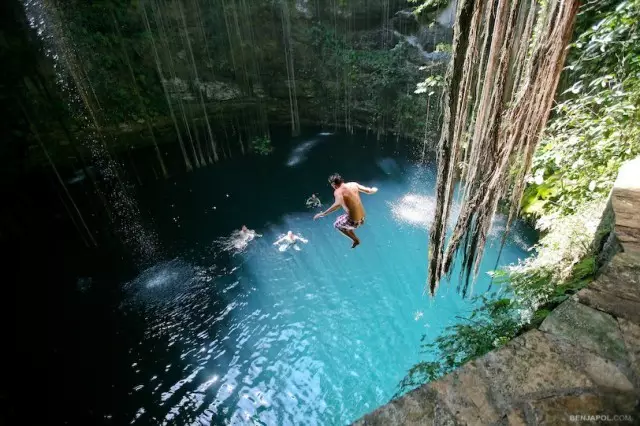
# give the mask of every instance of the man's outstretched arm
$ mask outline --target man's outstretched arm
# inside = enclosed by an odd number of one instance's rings
[[[378,190],[378,188],[376,187],[372,187],[370,188],[362,185],[358,183],[356,183],[357,187],[360,192],[363,192],[369,194],[375,194]]]
[[[325,211],[317,214],[314,216],[314,220],[325,216],[337,210],[341,207],[341,204],[336,200],[332,206]]]

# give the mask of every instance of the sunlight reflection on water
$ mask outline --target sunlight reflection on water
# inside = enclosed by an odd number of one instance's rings
[[[305,161],[308,155],[311,150],[319,141],[318,139],[311,139],[301,144],[294,149],[291,153],[287,161],[287,165],[291,167],[296,166]]]
[[[257,215],[245,221],[264,236],[243,244],[229,228],[202,241],[199,261],[182,256],[150,267],[128,284],[130,303],[145,319],[141,344],[130,347],[135,380],[128,390],[136,405],[128,421],[141,424],[233,424],[302,425],[347,424],[389,399],[408,368],[421,359],[420,340],[423,335],[432,338],[471,306],[454,291],[443,289],[435,300],[420,298],[425,271],[422,265],[426,256],[427,229],[432,219],[436,200],[427,193],[432,183],[429,172],[388,157],[375,161],[376,177],[361,183],[382,188],[375,196],[363,198],[367,211],[367,223],[357,231],[364,243],[352,251],[344,237],[333,228],[333,220],[313,220],[313,213],[304,207],[304,197],[291,196],[300,203],[276,218]],[[294,249],[282,251],[272,244],[289,229],[309,240],[299,252]],[[523,253],[511,245],[503,253],[512,261]],[[292,149],[291,154],[306,155],[311,146],[302,144],[300,150]],[[309,155],[305,173],[314,165],[314,157]]]
[[[436,203],[435,197],[412,192],[404,195],[396,201],[388,203],[390,209],[395,220],[399,222],[427,229],[432,224],[435,213]],[[459,204],[454,203],[452,206],[452,218],[457,218],[460,208]],[[454,222],[451,220],[448,227],[452,227]]]

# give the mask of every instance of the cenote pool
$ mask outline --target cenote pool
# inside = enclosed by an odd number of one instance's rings
[[[97,270],[110,270],[109,279],[93,277],[90,264],[67,272],[78,279],[74,292],[62,307],[68,326],[77,328],[67,342],[57,342],[64,357],[57,374],[59,416],[73,416],[75,400],[87,417],[111,424],[194,424],[345,425],[390,400],[410,366],[429,356],[420,352],[421,338],[432,339],[469,312],[473,303],[457,294],[455,282],[442,284],[434,299],[424,294],[428,233],[435,203],[433,162],[421,166],[404,142],[380,142],[372,137],[313,132],[298,138],[275,137],[276,151],[268,157],[241,157],[189,173],[177,173],[166,180],[145,180],[133,190],[141,213],[139,219],[148,235],[146,257],[135,257],[135,269],[114,267],[126,254],[106,258]],[[327,177],[332,171],[380,190],[376,195],[363,195],[368,222],[357,231],[363,243],[355,249],[332,227],[336,214],[313,222],[314,209],[306,208],[305,199],[314,191],[327,207],[333,200]],[[501,255],[500,265],[524,259],[534,234],[517,225]],[[479,280],[474,284],[474,295],[486,291],[490,282],[485,272],[494,268],[503,225],[498,221],[494,227],[494,246],[486,252]],[[262,234],[241,251],[226,250],[225,238],[244,224]],[[310,241],[296,250],[279,251],[272,243],[289,229]],[[152,155],[135,157],[136,173],[144,176]]]

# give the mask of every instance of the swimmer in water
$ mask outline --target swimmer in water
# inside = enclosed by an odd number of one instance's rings
[[[286,250],[289,246],[293,245],[294,249],[299,251],[300,249],[295,242],[300,241],[306,244],[308,240],[298,235],[293,234],[293,232],[289,230],[286,234],[274,242],[273,245],[280,245],[280,251]]]
[[[334,189],[335,202],[329,209],[314,216],[314,220],[325,216],[337,210],[341,207],[347,212],[339,217],[334,224],[335,228],[353,241],[352,248],[354,248],[360,244],[360,240],[353,231],[365,222],[365,211],[358,192],[363,192],[367,194],[374,194],[379,190],[375,187],[369,188],[354,182],[345,183],[342,177],[337,173],[329,176],[329,182]]]
[[[251,241],[252,240],[256,237],[262,237],[262,235],[261,234],[257,234],[255,230],[252,230],[248,229],[246,225],[243,225],[241,229],[238,232],[239,236],[247,241]]]
[[[257,234],[255,230],[248,229],[244,224],[240,230],[233,231],[231,237],[229,237],[227,245],[230,250],[235,250],[239,252],[244,250],[247,246],[250,241],[257,237],[262,237],[262,234]]]
[[[309,208],[314,208],[321,207],[322,205],[320,200],[316,195],[314,192],[311,197],[309,197],[306,201],[306,206]]]

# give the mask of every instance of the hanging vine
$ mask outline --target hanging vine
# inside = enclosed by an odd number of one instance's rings
[[[506,233],[519,207],[533,152],[549,115],[570,40],[578,7],[578,0],[550,0],[542,4],[529,0],[460,0],[454,32],[453,55],[446,77],[448,89],[444,97],[444,123],[439,144],[436,194],[437,198],[435,217],[430,231],[428,285],[429,291],[433,296],[441,279],[450,273],[457,254],[462,253],[462,276],[460,291],[467,295],[471,278],[476,277],[494,216],[501,200],[507,200],[510,206]],[[464,179],[458,190],[461,198],[461,209],[450,238],[445,242],[457,178],[462,172]]]

